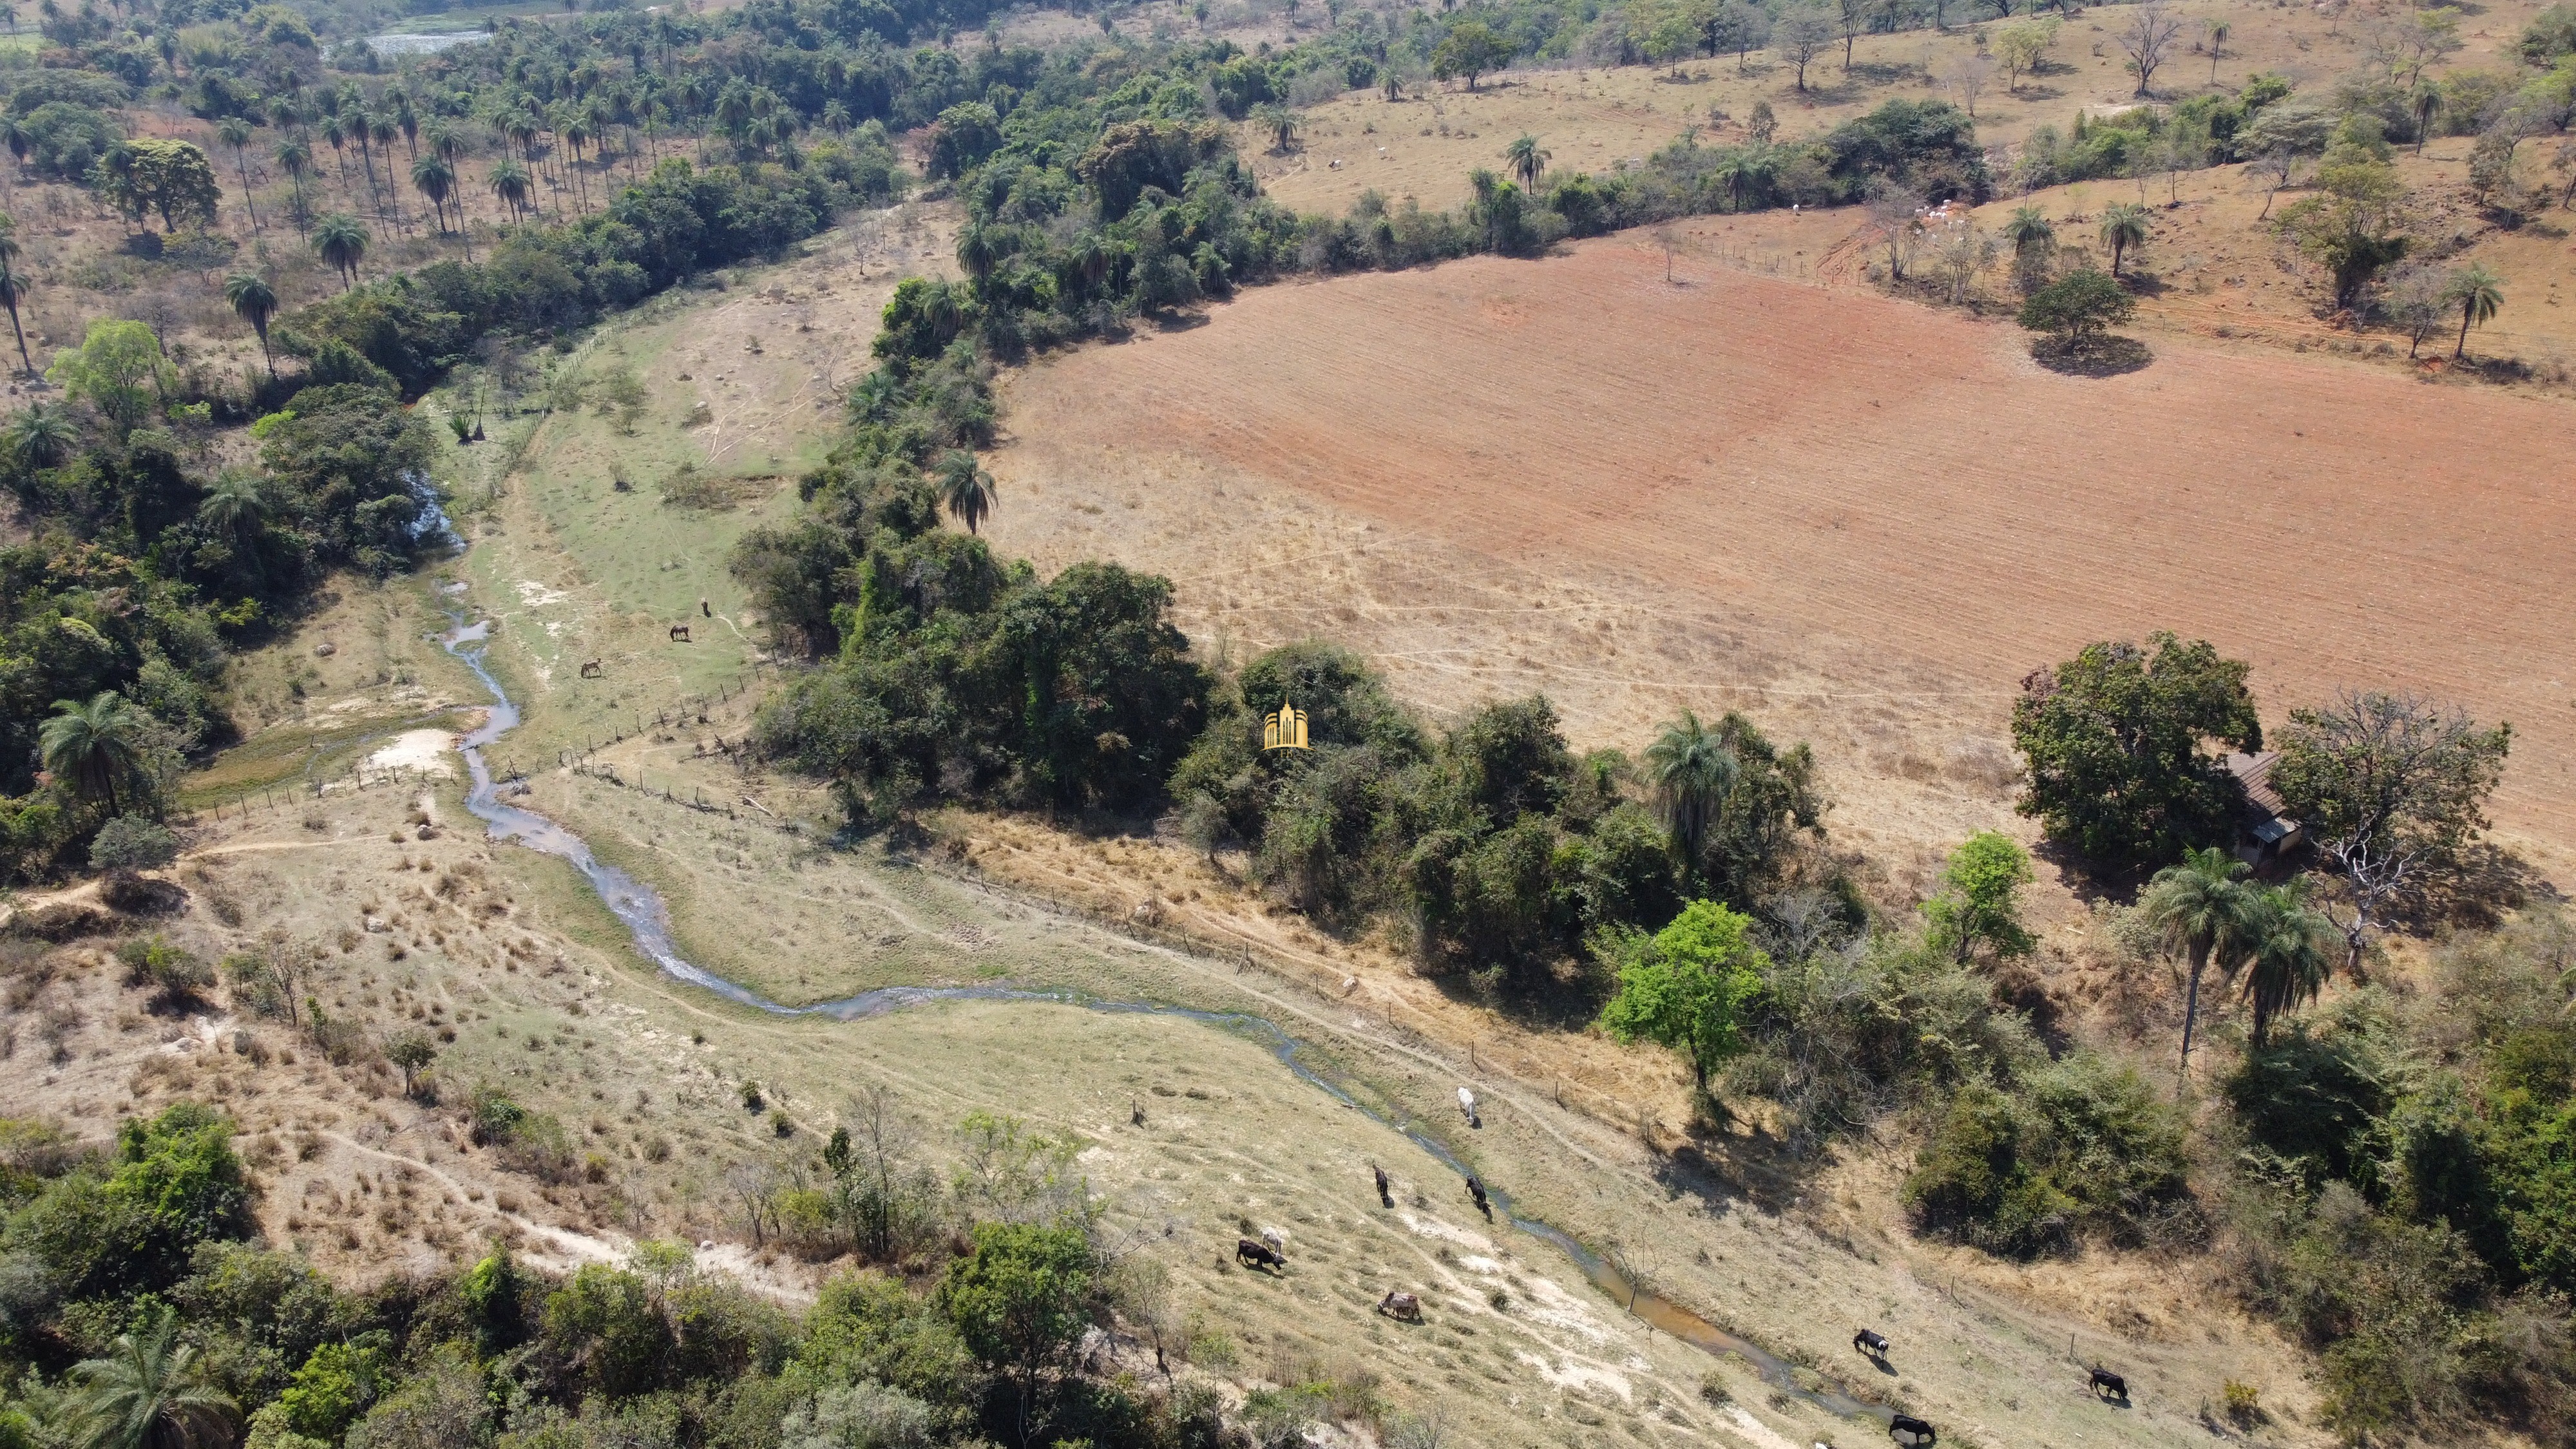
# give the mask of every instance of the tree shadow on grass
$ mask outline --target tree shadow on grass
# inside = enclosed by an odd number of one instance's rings
[[[2109,378],[2142,370],[2154,360],[2152,352],[2141,341],[2125,336],[2110,335],[2086,340],[2044,339],[2032,345],[2031,354],[2040,365],[2060,374],[2093,378]]]

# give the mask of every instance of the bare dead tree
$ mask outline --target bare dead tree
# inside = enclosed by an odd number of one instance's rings
[[[2269,182],[2265,204],[2258,216],[2258,221],[2265,219],[2279,191],[2290,184],[2300,159],[2299,153],[2290,146],[2276,146],[2258,155],[2251,169],[2257,174],[2267,178]]]
[[[764,1245],[768,1234],[775,1223],[780,1182],[777,1172],[770,1164],[754,1161],[736,1161],[724,1171],[725,1182],[740,1203],[753,1237],[755,1250]]]
[[[1870,199],[1866,207],[1871,229],[1886,248],[1892,281],[1902,282],[1923,237],[1922,217],[1926,204],[1921,194],[1903,186],[1884,185]]]
[[[2129,69],[2139,78],[2134,95],[2145,98],[2149,93],[2153,74],[2164,62],[2170,49],[2182,31],[2183,23],[2161,0],[2151,0],[2137,10],[2130,24],[2118,37],[2118,42],[2129,57]]]
[[[2407,695],[2346,690],[2326,707],[2293,711],[2272,780],[2321,851],[2341,874],[2350,899],[2347,910],[2335,920],[2347,940],[2347,969],[2358,971],[2367,940],[2393,904],[2457,865],[2459,850],[2487,826],[2483,806],[2500,780],[2511,737],[2510,725],[2482,728],[2465,714]]]

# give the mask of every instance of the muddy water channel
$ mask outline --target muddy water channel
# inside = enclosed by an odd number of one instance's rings
[[[946,1000],[1042,1001],[1085,1010],[1187,1018],[1261,1042],[1297,1078],[1409,1139],[1465,1179],[1468,1169],[1443,1142],[1367,1106],[1305,1061],[1306,1046],[1271,1019],[1253,1014],[1202,1010],[1155,1002],[1109,1000],[1066,991],[997,986],[887,987],[804,1007],[786,1007],[688,961],[673,944],[666,905],[657,892],[622,870],[597,859],[582,838],[547,817],[503,801],[482,751],[520,723],[520,713],[485,665],[489,621],[453,629],[442,641],[446,650],[469,668],[494,698],[487,722],[459,742],[471,779],[466,808],[489,825],[488,835],[565,859],[581,872],[611,912],[628,927],[637,948],[666,974],[750,1008],[781,1016],[821,1016],[849,1022],[880,1016],[911,1006]],[[1844,1417],[1890,1418],[1891,1410],[1853,1398],[1833,1385],[1813,1390],[1801,1385],[1786,1362],[1643,1286],[1629,1283],[1606,1258],[1547,1221],[1514,1212],[1509,1192],[1489,1182],[1484,1185],[1499,1220],[1560,1250],[1599,1288],[1643,1321],[1710,1354],[1742,1356],[1773,1386]]]

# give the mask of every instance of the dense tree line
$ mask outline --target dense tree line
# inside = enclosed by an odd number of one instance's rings
[[[687,1244],[645,1242],[625,1268],[591,1264],[564,1278],[528,1270],[500,1246],[463,1270],[344,1291],[256,1234],[251,1181],[220,1112],[187,1102],[125,1124],[112,1150],[97,1151],[44,1122],[0,1118],[0,1443],[21,1446],[243,1443],[261,1449],[580,1448],[611,1445],[906,1446],[1083,1443],[1151,1449],[1242,1445],[1213,1389],[1166,1374],[1152,1385],[1089,1371],[1074,1352],[1095,1324],[1173,1336],[1158,1266],[1105,1249],[1065,1144],[989,1113],[969,1117],[955,1146],[967,1166],[954,1193],[937,1186],[913,1148],[840,1130],[823,1156],[825,1190],[741,1183],[761,1218],[831,1237],[825,1256],[856,1248],[866,1268],[835,1276],[812,1308],[798,1314],[694,1269]],[[875,1168],[885,1168],[900,1231],[871,1248],[860,1225]],[[477,1134],[530,1115],[499,1100],[478,1100]]]

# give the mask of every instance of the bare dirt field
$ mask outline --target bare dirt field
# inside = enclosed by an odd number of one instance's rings
[[[1045,361],[1011,382],[996,543],[1052,566],[1104,554],[1171,574],[1193,635],[1236,650],[1313,634],[1341,638],[1377,656],[1405,695],[1443,707],[1545,689],[1584,741],[1635,746],[1675,708],[1743,708],[1781,734],[1816,741],[1842,805],[1834,824],[1892,862],[2010,818],[2005,724],[2015,680],[2090,640],[2172,628],[2252,660],[2270,717],[2348,683],[2420,689],[2516,724],[2515,760],[2496,810],[2504,832],[2561,869],[2576,808],[2571,646],[2552,609],[2576,523],[2563,469],[2576,418],[2555,401],[2426,384],[2317,358],[2218,352],[2171,340],[2142,372],[2094,381],[2038,369],[2011,328],[1902,303],[1685,262],[1678,286],[1637,240],[1607,239],[1540,262],[1491,261],[1249,292],[1191,328]]]

